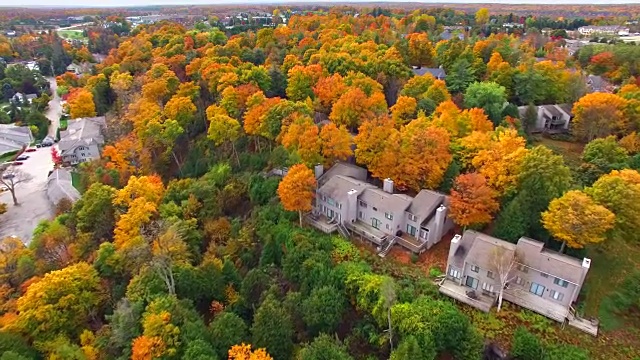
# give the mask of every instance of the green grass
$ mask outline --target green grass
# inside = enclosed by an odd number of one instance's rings
[[[83,31],[81,30],[59,30],[58,33],[60,37],[67,39],[70,39],[83,40],[87,38],[83,36]]]
[[[81,193],[85,192],[81,184],[80,174],[72,171],[71,173],[72,185],[74,187]]]

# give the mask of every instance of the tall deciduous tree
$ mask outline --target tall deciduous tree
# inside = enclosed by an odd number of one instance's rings
[[[601,177],[594,183],[592,187],[585,190],[594,200],[597,203],[605,207],[615,214],[615,223],[612,232],[613,235],[621,239],[635,239],[640,231],[640,196],[640,174],[634,170],[625,169],[620,171],[615,170],[608,174]]]
[[[251,350],[251,345],[245,345],[244,343],[240,345],[235,345],[230,348],[228,352],[228,360],[273,360],[273,358],[267,353],[265,349],[261,349]]]
[[[581,98],[574,105],[572,111],[575,116],[573,120],[573,127],[575,134],[585,141],[590,141],[598,137],[604,137],[621,132],[626,130],[628,126],[628,119],[625,110],[628,101],[618,95],[598,92],[588,94]]]
[[[417,66],[433,67],[435,64],[435,50],[426,33],[413,33],[408,35],[407,34],[409,61],[410,65]]]
[[[87,325],[88,321],[95,310],[102,302],[101,287],[96,270],[88,264],[83,262],[72,265],[61,270],[53,271],[45,275],[42,279],[31,284],[22,297],[18,299],[17,308],[19,312],[17,323],[21,330],[33,338],[40,340],[49,340],[61,335],[65,335],[71,338],[78,335]]]
[[[302,212],[312,210],[312,202],[316,185],[316,180],[312,171],[303,164],[298,164],[291,167],[288,172],[280,183],[278,187],[277,193],[284,208],[289,211],[297,211],[299,215],[300,226],[302,226]]]
[[[271,296],[267,296],[256,312],[251,330],[252,336],[252,343],[257,347],[264,348],[277,359],[286,359],[290,358],[293,348],[293,339],[294,331],[290,316],[284,309],[281,303]]]
[[[490,222],[494,213],[499,209],[499,204],[496,199],[497,193],[487,185],[484,177],[477,173],[469,173],[458,176],[455,180],[451,193],[450,202],[450,216],[457,225],[465,227],[476,224],[480,225]]]
[[[572,248],[582,248],[586,245],[592,243],[598,243],[604,241],[606,232],[613,227],[615,219],[615,215],[605,207],[599,205],[583,192],[575,190],[566,193],[561,197],[552,201],[549,206],[549,209],[542,214],[542,222],[545,228],[557,239],[562,241]]]
[[[89,90],[83,88],[79,88],[71,92],[68,98],[67,104],[69,108],[69,114],[72,119],[86,117],[92,117],[96,116],[96,110],[94,102],[93,95]]]
[[[351,135],[345,126],[339,127],[332,123],[330,123],[323,126],[320,131],[321,151],[326,163],[331,164],[338,160],[342,160],[343,161],[353,155],[353,151],[351,147],[352,142]]]
[[[473,166],[486,178],[489,185],[501,195],[515,188],[517,181],[521,163],[527,151],[525,148],[525,139],[519,136],[515,130],[511,129],[497,129],[493,138],[486,148],[479,151],[472,161]]]
[[[475,82],[468,87],[464,95],[465,106],[471,108],[482,108],[496,126],[502,119],[502,110],[506,101],[506,92],[504,87],[494,82]]]
[[[415,117],[417,108],[417,104],[416,99],[406,96],[400,96],[397,100],[396,104],[390,108],[391,113],[393,121],[399,126],[404,125],[411,121]]]

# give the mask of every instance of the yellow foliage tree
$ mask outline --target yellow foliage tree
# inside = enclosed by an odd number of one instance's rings
[[[313,172],[303,164],[298,164],[291,167],[278,186],[277,193],[285,210],[292,211],[298,211],[300,226],[302,226],[302,212],[312,210],[312,202],[316,186],[316,180]]]
[[[472,165],[476,168],[478,172],[486,178],[489,185],[501,195],[504,194],[515,187],[518,179],[520,165],[527,152],[525,146],[526,140],[518,135],[515,129],[497,129],[493,138],[486,148],[479,151],[472,161]]]
[[[253,351],[251,349],[251,345],[247,345],[243,343],[244,344],[232,346],[228,353],[229,355],[228,360],[273,360],[273,358],[267,353],[265,349],[257,349]]]
[[[72,119],[87,117],[92,117],[96,116],[96,112],[94,100],[93,95],[89,90],[82,88],[74,90],[70,93],[67,104],[69,108],[69,114]]]
[[[624,133],[627,131],[629,124],[628,118],[625,112],[627,105],[627,100],[615,94],[602,93],[598,92],[588,94],[578,100],[573,107],[573,112],[575,116],[573,123],[573,127],[575,134],[585,141],[590,141],[599,137],[605,137],[613,134]]]
[[[580,191],[574,190],[566,193],[560,198],[552,200],[547,211],[542,213],[542,222],[544,227],[557,239],[562,241],[571,248],[582,248],[586,245],[592,243],[598,243],[604,241],[606,232],[613,227],[615,219],[615,215],[606,208],[596,203],[588,196]]]

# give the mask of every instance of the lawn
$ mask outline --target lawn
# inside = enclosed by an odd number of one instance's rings
[[[80,174],[74,171],[71,172],[72,186],[74,187],[81,193],[85,192],[84,191],[81,184]]]
[[[561,155],[564,157],[566,164],[572,168],[576,168],[580,166],[581,162],[581,156],[585,145],[580,143],[556,140],[541,136],[534,136],[533,141],[534,145],[543,145],[547,147],[557,154]]]
[[[83,30],[58,30],[58,33],[60,37],[67,39],[71,39],[82,40],[86,39],[83,34]]]

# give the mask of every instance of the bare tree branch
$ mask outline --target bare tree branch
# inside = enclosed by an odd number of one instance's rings
[[[31,181],[33,177],[29,174],[19,169],[11,168],[7,166],[0,167],[0,184],[4,185],[11,193],[13,200],[14,205],[19,205],[18,201],[15,194],[16,186],[21,183],[25,183]]]
[[[514,280],[517,276],[512,272],[518,261],[518,257],[516,252],[501,246],[494,247],[491,257],[491,261],[492,267],[499,279],[500,287],[498,297],[498,304],[497,311],[499,312],[501,309],[503,298],[504,289],[508,283]]]

